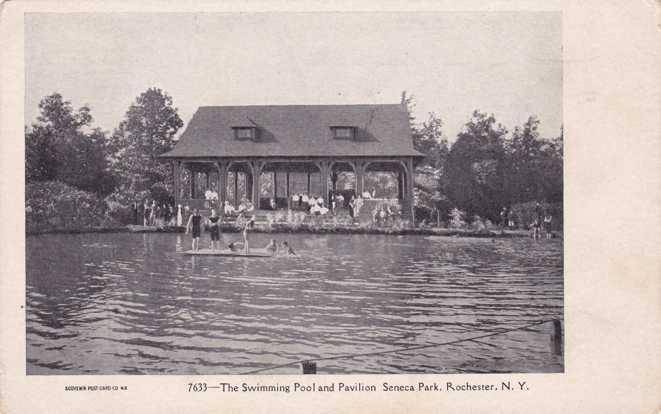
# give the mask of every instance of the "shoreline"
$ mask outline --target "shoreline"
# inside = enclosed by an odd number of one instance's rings
[[[405,235],[441,236],[450,237],[489,238],[517,238],[530,237],[528,230],[476,230],[441,228],[400,228],[345,226],[311,226],[306,224],[298,225],[274,224],[270,226],[258,225],[250,232],[256,233],[279,234],[293,234],[297,233],[316,234],[350,234],[359,235],[363,234],[400,236]],[[130,226],[96,227],[73,229],[51,229],[39,231],[26,231],[26,236],[35,236],[49,234],[75,234],[98,233],[185,233],[184,227],[169,226],[165,227]],[[222,233],[239,233],[241,229],[231,224],[222,224]],[[554,232],[554,238],[562,238],[562,232]]]

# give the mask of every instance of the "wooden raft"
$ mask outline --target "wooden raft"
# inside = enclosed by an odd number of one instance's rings
[[[242,248],[236,251],[232,251],[228,249],[217,250],[207,249],[200,249],[196,251],[190,250],[185,251],[181,253],[188,255],[201,256],[212,256],[235,257],[246,257],[250,258],[265,257],[273,257],[273,254],[269,251],[265,249],[257,249],[250,249],[249,253],[246,255]]]

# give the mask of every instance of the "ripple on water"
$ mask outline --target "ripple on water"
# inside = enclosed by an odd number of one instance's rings
[[[376,351],[450,341],[546,319],[563,317],[563,278],[562,241],[535,243],[528,239],[495,240],[412,236],[286,235],[299,256],[257,260],[212,257],[192,258],[175,252],[189,240],[177,234],[120,234],[50,235],[27,237],[27,361],[30,374],[226,374],[236,374],[296,360]],[[562,372],[563,360],[550,352],[548,326],[440,348],[428,348],[418,351],[319,362],[320,374],[369,373]],[[266,372],[272,374],[296,374],[296,365]],[[254,245],[266,244],[273,235],[254,234]]]

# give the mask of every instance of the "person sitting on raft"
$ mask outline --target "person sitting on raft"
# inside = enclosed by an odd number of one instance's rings
[[[296,255],[295,251],[290,247],[287,241],[283,241],[282,243],[283,251],[287,253],[285,254],[292,255]]]
[[[189,218],[186,227],[186,234],[189,234],[192,230],[192,250],[197,251],[199,247],[199,240],[201,232],[201,223],[202,217],[199,213],[198,209],[194,209],[192,214]]]

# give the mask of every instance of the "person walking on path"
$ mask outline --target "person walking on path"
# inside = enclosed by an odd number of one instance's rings
[[[186,227],[186,234],[192,233],[192,250],[196,252],[199,248],[199,240],[201,232],[201,223],[202,217],[199,213],[198,209],[194,209],[192,214],[189,218]]]

